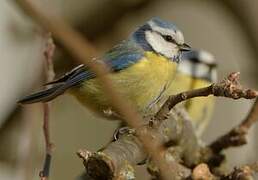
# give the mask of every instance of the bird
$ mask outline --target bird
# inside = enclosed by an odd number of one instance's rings
[[[217,82],[217,63],[215,58],[212,54],[207,51],[203,50],[191,50],[182,54],[181,61],[178,68],[173,83],[169,87],[164,98],[163,103],[167,98],[168,96],[177,94],[182,92],[199,88],[207,87],[213,83]],[[184,102],[182,106],[184,107],[189,116],[191,120],[197,136],[201,137],[203,133],[210,121],[213,111],[215,102],[215,98],[212,96],[207,97],[198,97],[190,99]]]
[[[154,17],[140,26],[125,40],[116,45],[99,58],[94,58],[94,61],[104,63],[110,70],[109,76],[113,83],[115,88],[124,98],[130,102],[137,112],[144,114],[152,111],[152,107],[162,98],[175,76],[177,67],[180,61],[182,53],[190,50],[191,48],[184,40],[183,32],[174,24],[156,17]],[[60,78],[46,84],[53,86],[37,92],[20,99],[17,103],[24,104],[30,104],[40,102],[48,102],[67,92],[71,94],[82,104],[94,112],[109,119],[122,119],[121,115],[112,107],[110,98],[104,93],[98,78],[87,66],[82,64],[76,67],[69,72],[60,77]]]

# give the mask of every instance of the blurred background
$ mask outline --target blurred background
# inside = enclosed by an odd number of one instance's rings
[[[257,19],[258,1],[249,0],[241,1],[227,0],[221,1],[209,0],[205,1],[197,0],[70,0],[45,0],[40,2],[42,9],[62,17],[85,36],[98,50],[99,54],[101,54],[128,36],[136,27],[152,17],[157,16],[175,23],[183,32],[186,40],[191,46],[197,49],[204,49],[215,55],[219,65],[219,79],[224,77],[231,71],[241,71],[241,83],[247,87],[258,89],[258,23]],[[0,179],[27,179],[36,179],[41,168],[44,157],[44,142],[42,130],[42,105],[38,104],[21,107],[16,104],[17,99],[31,91],[39,89],[44,81],[43,64],[43,52],[45,45],[39,28],[27,17],[9,0],[0,0],[0,52],[1,56],[0,65],[0,172]],[[97,117],[84,108],[74,99],[68,95],[64,95],[53,101],[51,108],[51,138],[55,145],[51,170],[51,179],[75,179],[84,169],[81,161],[74,153],[81,148],[85,148],[92,151],[96,151],[109,141],[118,123],[106,121]],[[203,137],[204,141],[208,143],[227,131],[243,119],[252,105],[252,101],[246,100],[235,101],[218,97],[213,118]],[[248,146],[227,150],[229,167],[240,165],[258,160],[257,124],[250,132]],[[75,66],[75,62],[59,45],[55,54],[55,70],[57,75],[61,74]],[[147,179],[147,173],[139,169],[137,179]]]

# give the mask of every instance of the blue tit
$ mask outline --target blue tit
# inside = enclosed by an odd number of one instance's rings
[[[177,70],[178,71],[173,82],[167,91],[168,95],[173,95],[185,91],[199,88],[206,87],[216,82],[217,78],[217,70],[216,66],[217,66],[215,59],[212,54],[202,50],[201,51],[194,50],[185,52],[182,55],[182,60]],[[191,99],[187,101],[183,104],[191,119],[195,128],[197,136],[201,136],[209,122],[211,118],[213,111],[215,100],[213,96],[207,97],[200,97]]]
[[[129,100],[136,110],[140,113],[144,113],[150,111],[155,104],[162,98],[176,73],[176,69],[183,51],[187,51],[191,49],[184,41],[184,37],[181,31],[175,25],[158,18],[153,18],[133,32],[128,39],[115,46],[100,58],[95,59],[95,61],[104,62],[112,72],[108,75],[113,82],[116,89],[127,100]],[[26,104],[49,101],[66,92],[68,92],[77,98],[77,100],[90,109],[95,112],[106,117],[115,118],[111,115],[117,114],[119,118],[119,113],[115,111],[110,102],[111,101],[103,91],[98,79],[94,73],[89,68],[84,65],[80,65],[60,78],[47,84],[53,84],[51,88],[34,93],[21,99],[18,103]]]

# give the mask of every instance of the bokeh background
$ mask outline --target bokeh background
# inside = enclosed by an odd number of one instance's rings
[[[111,47],[128,36],[136,27],[152,17],[157,16],[175,23],[183,31],[186,40],[193,47],[197,49],[204,49],[214,54],[218,62],[219,79],[225,77],[229,72],[240,71],[242,84],[249,87],[258,89],[258,23],[257,19],[258,1],[248,0],[243,1],[227,0],[221,1],[209,0],[95,0],[40,0],[41,7],[45,12],[61,16],[83,34],[98,50],[100,55]],[[0,179],[27,179],[38,179],[38,173],[41,167],[44,156],[44,142],[42,130],[42,105],[38,104],[21,107],[16,104],[17,99],[33,90],[37,90],[44,81],[43,64],[43,58],[44,42],[41,35],[41,30],[28,18],[9,0],[0,0],[0,117]],[[74,179],[84,170],[81,160],[74,154],[80,147],[95,151],[102,147],[110,138],[118,123],[106,121],[97,117],[81,106],[71,96],[65,95],[53,101],[51,109],[51,138],[55,145],[53,156],[53,162],[51,170],[51,179]],[[251,107],[252,101],[246,100],[235,101],[218,97],[213,118],[202,139],[207,143],[224,133],[243,119]],[[258,143],[257,139],[258,133],[257,126],[251,129],[248,146],[227,150],[229,167],[240,165],[258,160]],[[61,74],[75,66],[75,62],[59,45],[55,54],[55,69],[57,74]],[[147,179],[147,173],[139,169],[137,179]]]

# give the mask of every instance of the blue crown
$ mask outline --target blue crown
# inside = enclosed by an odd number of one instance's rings
[[[175,31],[179,31],[178,27],[172,23],[161,19],[157,17],[154,17],[148,21],[147,22],[147,23],[154,22],[157,26],[167,29],[173,29]]]

